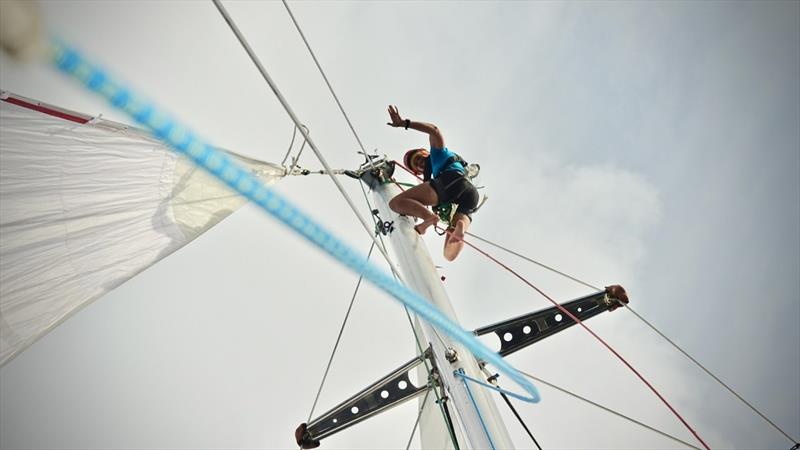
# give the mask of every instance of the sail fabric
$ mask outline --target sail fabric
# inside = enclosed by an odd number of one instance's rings
[[[113,122],[42,106],[34,101],[4,94],[0,106],[0,367],[78,310],[193,240],[243,205],[247,200],[143,131]],[[285,173],[282,167],[225,152],[267,183],[274,183]]]

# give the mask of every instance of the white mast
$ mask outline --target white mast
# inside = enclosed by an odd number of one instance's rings
[[[426,340],[420,343],[423,348],[432,347],[433,357],[441,375],[441,381],[449,399],[448,403],[455,410],[461,429],[456,428],[457,435],[462,434],[467,438],[458,442],[462,448],[485,449],[514,449],[513,444],[489,391],[485,388],[472,384],[467,389],[462,378],[456,377],[453,372],[462,368],[465,374],[473,378],[482,379],[483,375],[474,356],[456,341],[437,331],[427,322],[415,320],[418,338]],[[373,186],[380,217],[384,222],[393,222],[393,230],[387,235],[396,255],[403,280],[406,285],[426,298],[447,317],[457,323],[457,317],[430,255],[423,241],[413,228],[414,222],[410,217],[400,216],[388,207],[389,200],[401,192],[393,182]],[[442,448],[450,443],[442,443],[438,434],[424,429],[424,422],[421,427],[422,449]],[[457,353],[457,360],[451,363],[445,355],[451,349]],[[426,409],[429,415],[436,413],[429,403]]]

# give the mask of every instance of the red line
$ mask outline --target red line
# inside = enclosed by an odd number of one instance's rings
[[[464,240],[465,243],[493,261],[514,275],[530,287],[537,291],[554,305],[561,311],[580,325],[600,342],[631,370],[669,409],[698,440],[707,450],[711,449],[700,436],[657,390],[623,357],[584,323],[565,308],[519,274],[484,251]]]
[[[710,450],[710,448],[700,436],[660,393],[622,356],[605,341],[578,318],[560,304],[515,271],[487,253],[464,239],[462,239],[464,243],[468,245],[511,273],[527,285],[535,290],[553,304],[562,312],[581,326],[602,344],[624,364],[653,392],[697,439],[702,444],[706,450]],[[400,163],[396,162],[395,163],[410,173],[412,172]],[[437,223],[434,227],[441,229]],[[402,191],[402,187],[398,185]]]
[[[3,100],[9,103],[47,114],[53,116],[70,121],[82,124],[88,123],[90,119],[74,115],[52,108],[44,106],[40,104],[31,103],[14,97],[9,97]]]
[[[417,178],[418,180],[423,181],[418,175],[406,167],[402,164],[397,161],[393,161],[395,164],[399,166],[405,170],[410,174]]]

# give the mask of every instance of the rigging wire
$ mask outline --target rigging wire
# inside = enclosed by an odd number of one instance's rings
[[[373,161],[367,156],[367,152],[345,110],[328,79],[299,24],[293,14],[286,1],[284,0],[283,3],[290,17],[327,86],[364,155],[366,161],[371,163]],[[382,237],[378,235],[378,240],[380,240],[380,248],[390,267],[392,274],[396,281],[403,282],[398,271],[388,256]],[[408,309],[405,305],[404,308],[417,344],[419,355],[424,353],[421,342]],[[373,210],[364,186],[363,180],[359,180],[362,193],[370,211]],[[432,377],[432,371],[427,361],[424,357],[423,359],[429,379]],[[437,403],[442,404],[438,393],[436,391]],[[456,442],[455,437],[448,426],[454,444]],[[440,407],[444,417],[445,410]],[[441,337],[436,333],[437,336],[441,342]],[[447,417],[443,418],[447,421]]]
[[[329,90],[358,144],[361,149],[366,161],[372,165],[372,161],[369,157],[366,150],[341,102],[335,92],[299,24],[291,10],[286,0],[281,0],[284,6],[325,82]],[[380,248],[389,265],[394,278],[405,284],[390,259],[387,252],[382,237],[378,235],[381,244]],[[404,308],[417,344],[420,355],[424,352],[422,348],[421,343],[408,308],[404,305]],[[365,190],[363,181],[359,179],[362,192],[368,207],[371,212],[373,210],[367,194]],[[448,430],[455,446],[457,447],[457,442],[452,427],[448,427]],[[431,369],[426,359],[423,359],[429,379],[432,377]],[[435,327],[431,327],[438,339],[443,342]],[[437,403],[442,404],[441,399],[436,391]],[[443,414],[446,413],[446,409],[441,407]],[[448,418],[444,416],[446,423]]]
[[[698,361],[690,355],[653,325],[630,307],[629,305],[623,305],[633,314],[674,347],[681,353],[690,360],[742,402],[774,428],[782,434],[796,446],[800,445],[799,441],[793,438],[781,428],[750,403]]]
[[[691,444],[669,434],[659,430],[644,423],[625,415],[570,391],[525,372],[520,372],[525,376],[575,398],[626,420],[658,434],[696,450],[701,450],[701,449]]]
[[[349,317],[363,279],[363,274],[360,274],[357,282],[344,318],[330,356],[315,398],[307,419],[305,423],[309,423],[316,407],[331,366]],[[367,255],[367,260],[369,260],[376,244],[373,242],[371,245]]]
[[[218,9],[234,32],[239,40],[274,92],[283,105],[287,112],[298,127],[302,126],[297,118],[265,70],[262,66],[225,10],[222,6],[219,0],[213,0]],[[313,59],[338,105],[367,159],[366,152],[353,126],[331,86],[309,44],[286,2],[286,0],[282,1],[293,22],[301,36]],[[708,448],[704,441],[699,436],[658,392],[626,361],[612,348],[577,318],[562,308],[564,312],[579,324],[580,324],[617,356],[662,400],[695,436],[699,440]],[[720,380],[701,365],[699,366],[703,369],[735,395],[769,423],[793,442],[795,442],[791,437],[726,385]],[[331,178],[359,219],[365,228],[369,233],[369,229],[364,219],[358,212],[351,200],[338,181],[331,173]],[[327,171],[332,172],[324,158],[311,140],[307,131],[301,128],[301,133]],[[556,302],[530,283],[523,279],[524,281],[557,306],[560,306]],[[384,249],[380,248],[381,251],[394,272],[395,269]],[[699,363],[674,344],[671,340],[666,339],[693,361],[699,365]],[[490,256],[465,240],[464,242],[468,245],[483,253],[491,258]],[[644,322],[665,338],[665,336],[646,321]],[[562,273],[562,274],[576,281],[591,287],[591,286]],[[643,320],[643,318],[631,310],[638,317]],[[371,237],[375,244],[375,240],[370,232]],[[494,261],[502,265],[498,260]],[[546,266],[542,266],[549,269],[554,270]]]
[[[439,333],[435,328],[432,328],[434,334],[439,341],[441,343],[443,347],[447,348],[449,347],[445,342]],[[398,181],[393,181],[393,182],[403,193],[405,190],[401,184],[402,183],[396,182]],[[399,162],[395,161],[394,162],[402,167],[407,170],[409,170],[403,166]]]
[[[463,242],[503,268],[544,297],[563,313],[587,331],[613,354],[639,378],[664,404],[695,437],[703,446],[707,450],[711,449],[700,436],[647,379],[642,375],[620,354],[582,321],[539,288],[508,266],[467,240],[463,240]],[[416,177],[416,175],[403,165],[396,161],[395,163]],[[441,229],[437,222],[435,225],[436,229]]]
[[[442,346],[446,348],[450,348],[449,347],[445,342],[439,333],[435,328],[432,328],[434,334],[439,341]]]
[[[87,60],[74,48],[56,38],[52,38],[49,43],[50,60],[54,67],[83,84],[89,90],[106,99],[117,109],[124,111],[138,123],[145,125],[154,136],[162,140],[178,153],[185,155],[228,186],[252,201],[262,209],[355,272],[361,274],[375,285],[412,309],[432,326],[441,328],[479,357],[483,358],[496,366],[532,395],[538,396],[535,386],[522,376],[508,363],[437,309],[430,306],[422,296],[393,280],[373,264],[366,261],[354,250],[276,192],[268,188],[252,173],[201,139],[192,131],[148,101],[119,83],[96,65]]]
[[[281,0],[298,32],[300,35],[325,82],[335,101],[343,115],[347,123],[362,151],[365,155],[365,159],[370,160],[366,155],[366,151],[352,123],[346,113],[342,105],[334,91],[324,71],[318,61],[298,22],[295,18],[286,0]]]
[[[520,372],[525,376],[575,398],[626,420],[686,446],[693,449],[700,450],[699,448],[676,437],[650,426],[630,417],[604,406],[547,381],[524,372]],[[541,450],[538,443],[528,429],[511,404],[509,399],[501,392],[501,394],[504,398],[522,424],[530,436]],[[487,381],[495,380],[495,384],[499,375],[490,373],[484,366],[480,369],[489,377]]]
[[[641,321],[661,337],[723,387],[774,428],[794,444],[798,444],[798,441],[791,436],[758,409],[745,399],[737,392],[675,342],[667,336],[654,325],[637,312],[628,304],[621,304]],[[471,233],[467,232],[466,234],[481,241],[548,270],[552,272],[565,277],[582,285],[595,290],[602,290],[602,289],[556,269],[519,253]]]
[[[364,218],[359,212],[352,200],[342,185],[332,172],[333,172],[327,161],[321,153],[302,125],[300,121],[277,86],[259,60],[239,29],[222,4],[220,0],[212,0],[214,4],[244,49],[287,113],[298,128],[312,150],[329,175],[334,184],[340,192],[345,200],[373,241],[377,243],[376,238],[372,235],[372,231]],[[392,266],[394,266],[388,255],[382,247],[378,246],[379,249],[388,263]]]
[[[408,442],[406,446],[406,450],[409,450],[420,421],[421,416],[427,403],[426,403],[430,393],[430,388],[425,394],[421,403],[422,403],[420,407],[410,436]],[[436,389],[432,387],[431,389]]]
[[[422,360],[425,367],[429,383],[433,383],[433,376],[432,369],[429,364],[427,358],[424,357],[424,350],[422,346],[423,341],[420,337],[414,324],[409,310],[407,306],[403,305],[411,329],[414,336],[414,340],[418,350],[418,355]],[[434,393],[436,398],[436,402],[439,408],[448,431],[449,436],[453,444],[455,449],[459,448],[455,433],[449,421],[451,420],[445,404],[439,393],[434,387]],[[370,212],[373,209],[365,188],[365,184],[363,180],[359,179],[359,184]],[[390,268],[394,280],[405,285],[405,283],[399,273],[395,271],[394,265],[390,264]],[[379,233],[377,236],[381,246],[385,249],[385,244],[382,237]],[[374,218],[377,226],[378,218]],[[432,330],[436,330],[434,326]]]
[[[538,450],[543,450],[525,422],[515,408],[506,394],[502,391],[498,391],[519,422],[532,440],[536,446]],[[499,374],[493,375],[487,370],[484,364],[480,364],[480,369],[484,374],[488,375],[487,382],[491,383],[499,388],[499,384],[497,381]]]
[[[562,276],[591,289],[598,290],[598,291],[603,289],[592,285],[559,270],[516,252],[500,245],[478,236],[470,232],[464,233],[480,241],[493,246],[507,252],[524,260],[532,263],[547,270]]]
[[[640,379],[667,407],[707,450],[711,449],[701,437],[654,386],[630,363],[608,343],[598,335],[582,321],[539,288],[512,269],[495,258],[468,241],[464,240],[463,242],[499,265],[515,276],[527,285],[544,297],[554,305],[563,313],[574,321],[588,332],[612,353]]]

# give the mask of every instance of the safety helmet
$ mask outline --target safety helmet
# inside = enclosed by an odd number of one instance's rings
[[[427,149],[421,148],[413,149],[406,152],[404,156],[404,165],[410,170],[418,174],[421,174],[421,172],[417,170],[415,164],[418,158],[426,158],[430,155]]]

